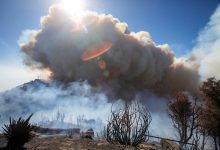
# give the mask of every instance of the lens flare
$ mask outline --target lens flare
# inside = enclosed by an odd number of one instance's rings
[[[105,69],[106,69],[106,65],[105,61],[101,60],[98,62],[98,64],[101,70],[102,68],[102,70]]]
[[[89,60],[97,57],[100,56],[106,52],[110,49],[111,49],[112,45],[112,43],[108,42],[101,42],[103,43],[96,44],[91,47],[90,47],[84,51],[84,52],[81,57],[82,62],[83,61],[87,61]]]

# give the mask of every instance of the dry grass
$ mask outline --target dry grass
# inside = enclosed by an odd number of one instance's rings
[[[103,140],[98,140],[82,139],[79,137],[70,138],[63,136],[57,136],[43,137],[39,137],[35,136],[31,141],[24,145],[26,146],[27,150],[135,150],[135,148],[133,147],[126,147],[121,145],[117,145],[109,144],[107,141]],[[6,141],[4,137],[0,135],[0,147],[6,146]],[[143,144],[140,149],[144,150],[148,150],[150,149],[143,148]],[[147,147],[149,146],[144,146]]]
[[[36,137],[26,144],[25,143],[25,147],[29,150],[115,150],[121,150],[128,149],[126,150],[131,150],[134,148],[125,148],[124,146],[118,145],[113,145],[108,143],[108,142],[100,140],[96,141],[96,140],[85,139],[77,138],[70,138],[63,136],[52,136],[50,137]],[[6,140],[5,140],[2,135],[0,138],[0,147],[6,146]]]

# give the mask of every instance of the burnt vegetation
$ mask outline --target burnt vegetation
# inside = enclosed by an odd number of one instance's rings
[[[169,103],[168,108],[168,113],[173,123],[173,126],[177,133],[177,136],[179,139],[180,146],[185,149],[202,150],[208,149],[220,150],[220,80],[216,80],[215,78],[209,78],[203,83],[200,89],[200,94],[199,99],[185,92],[180,92],[175,95],[173,100]]]
[[[124,108],[114,111],[111,112],[111,117],[109,120],[105,129],[105,136],[107,141],[114,144],[117,143],[124,145],[128,145],[136,147],[140,144],[147,141],[147,136],[149,133],[148,129],[151,122],[151,115],[147,109],[146,107],[135,102],[136,103],[129,104],[125,104]]]
[[[201,114],[201,108],[197,103],[197,98],[191,97],[191,101],[190,98],[190,97],[188,93],[180,92],[176,94],[173,100],[169,103],[168,108],[168,114],[171,119],[172,120],[174,129],[176,130],[179,141],[180,147],[187,149],[189,142],[192,142],[192,146],[190,145],[194,149],[198,149],[199,145],[198,147],[199,138],[197,132],[198,127],[199,129],[199,118]]]
[[[205,81],[201,87],[201,91],[203,95],[204,103],[203,112],[201,116],[201,127],[204,132],[210,137],[211,137],[213,142],[214,148],[216,150],[220,150],[220,80],[216,80],[215,78],[210,78],[206,81]]]

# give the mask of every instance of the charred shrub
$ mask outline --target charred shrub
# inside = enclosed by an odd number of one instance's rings
[[[23,149],[24,144],[32,139],[33,135],[31,132],[32,131],[34,127],[29,123],[29,121],[31,118],[33,114],[31,114],[26,120],[21,118],[21,117],[17,120],[11,119],[10,117],[9,121],[10,121],[8,125],[5,124],[3,128],[4,132],[4,136],[5,136],[8,142],[7,145],[7,149],[14,150],[18,150]]]
[[[148,130],[151,120],[151,116],[149,112],[146,107],[142,105],[137,102],[135,102],[131,104],[125,104],[124,108],[116,111],[112,111],[111,113],[111,117],[108,122],[106,127],[105,128],[105,136],[107,141],[111,143],[118,143],[124,145],[128,145],[136,147],[141,143],[147,141]]]

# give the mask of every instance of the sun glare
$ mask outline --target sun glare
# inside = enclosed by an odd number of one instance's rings
[[[85,7],[85,4],[83,0],[62,0],[62,4],[66,11],[70,14],[74,16],[77,15],[81,14]]]

